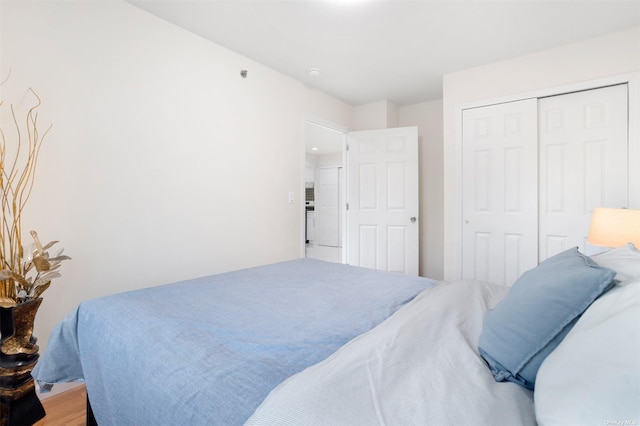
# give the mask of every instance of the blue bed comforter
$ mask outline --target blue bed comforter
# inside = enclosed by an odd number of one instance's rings
[[[96,420],[101,425],[240,425],[247,419],[271,390],[286,378],[325,358],[353,338],[373,328],[435,281],[308,259],[292,261],[200,278],[183,282],[113,295],[84,302],[52,331],[48,346],[32,374],[41,385],[71,381],[85,381]]]

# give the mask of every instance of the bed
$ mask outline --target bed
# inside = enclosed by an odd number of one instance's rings
[[[523,276],[510,288],[474,280],[439,282],[305,259],[87,301],[54,330],[48,347],[33,375],[41,385],[74,380],[85,380],[96,420],[101,425],[191,424],[302,425],[499,425],[636,424],[640,419],[640,269],[640,252],[631,244],[589,258],[574,248],[549,258]],[[189,315],[176,311],[177,300],[186,290],[202,301]],[[316,268],[325,279],[309,282],[309,271]],[[210,326],[222,317],[235,318],[223,326]],[[272,311],[287,313],[273,320]],[[205,286],[217,289],[210,294],[203,293]]]
[[[274,387],[288,377],[325,358],[353,338],[373,328],[425,289],[435,284],[434,280],[388,273],[311,259],[298,259],[285,262],[205,277],[183,282],[113,295],[83,302],[53,330],[47,348],[33,372],[34,377],[45,389],[56,382],[85,381],[93,414],[99,425],[241,425]]]

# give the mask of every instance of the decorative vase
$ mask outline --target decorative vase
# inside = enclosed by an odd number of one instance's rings
[[[9,308],[0,307],[0,426],[31,425],[45,416],[45,411],[35,391],[35,383],[31,373],[39,358],[37,340],[32,334],[35,317],[43,298],[36,298]]]

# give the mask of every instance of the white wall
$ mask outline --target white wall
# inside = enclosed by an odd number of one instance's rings
[[[443,225],[443,144],[442,109],[442,100],[411,105],[399,108],[399,126],[417,126],[419,138],[419,162],[420,224],[420,275],[436,279],[442,279],[444,275],[443,268],[443,242],[444,236]]]
[[[83,299],[240,268],[300,257],[303,164],[304,119],[313,115],[349,128],[353,118],[353,108],[261,65],[163,21],[124,2],[2,1],[0,8],[0,76],[12,75],[0,93],[6,101],[19,102],[30,85],[43,99],[39,120],[54,125],[41,154],[36,184],[23,221],[25,229],[36,228],[43,240],[59,239],[72,259],[62,266],[63,277],[54,281],[37,316],[35,334],[44,350],[52,327]],[[296,204],[288,204],[288,191],[295,191]],[[249,70],[247,79],[240,78],[241,69]]]
[[[354,118],[352,130],[356,131],[365,130],[371,130],[398,127],[399,110],[397,106],[387,100],[378,101],[358,106],[354,110]]]
[[[309,154],[305,154],[305,165],[304,180],[305,184],[308,182],[315,182],[315,169],[317,165],[317,159],[315,155]]]
[[[316,155],[316,167],[342,167],[344,164],[343,157],[342,153],[331,153],[325,154]]]
[[[488,99],[494,99],[592,80],[640,70],[640,27],[628,30],[492,64],[445,75],[443,79],[444,141],[444,222],[445,228],[444,251],[445,279],[450,280],[458,278],[458,266],[459,260],[456,256],[459,224],[456,219],[459,183],[457,181],[460,165],[456,155],[456,134],[459,124],[455,112],[463,105]]]

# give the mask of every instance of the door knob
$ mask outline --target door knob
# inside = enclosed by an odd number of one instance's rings
[[[411,217],[410,220],[412,223],[415,223],[417,219],[415,216],[413,217]]]

